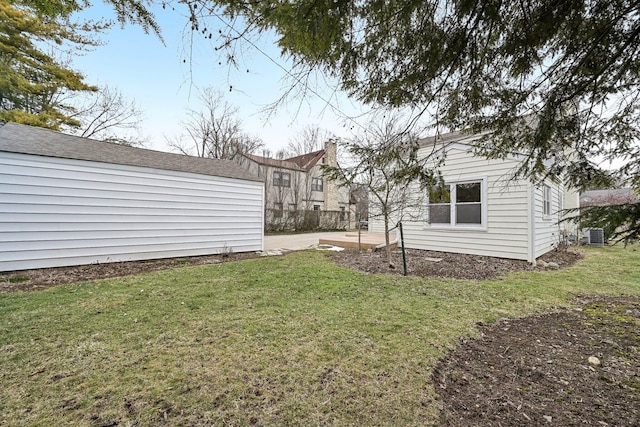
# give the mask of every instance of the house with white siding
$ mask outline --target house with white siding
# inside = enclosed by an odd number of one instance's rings
[[[200,158],[130,147],[72,136],[44,129],[12,123],[0,124],[0,271],[152,259],[263,250],[264,183],[234,162]]]
[[[556,248],[558,244],[576,231],[572,223],[562,222],[562,209],[576,208],[579,204],[579,196],[577,192],[564,186],[562,182],[547,179],[543,183],[535,184],[527,180],[512,180],[511,176],[521,160],[516,157],[505,159],[489,159],[473,155],[473,142],[479,135],[466,136],[455,132],[435,138],[426,138],[421,141],[418,157],[441,172],[445,184],[431,190],[423,190],[417,187],[411,190],[420,196],[419,206],[410,208],[402,218],[405,246],[409,248],[517,259],[533,262],[542,255]],[[370,218],[369,231],[383,232],[384,226],[380,220]]]

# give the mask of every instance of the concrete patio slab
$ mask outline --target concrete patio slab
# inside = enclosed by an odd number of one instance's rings
[[[277,249],[290,251],[311,249],[317,246],[321,238],[330,238],[344,236],[346,232],[318,232],[316,233],[284,234],[280,235],[270,235],[264,237],[264,250],[268,251]]]
[[[329,245],[347,248],[358,248],[358,232],[319,232],[317,233],[310,233],[271,235],[264,237],[264,251],[286,251],[303,250],[316,248],[320,245]],[[361,248],[368,249],[385,243],[384,234],[378,233],[370,233],[364,232],[361,236]],[[395,236],[391,236],[391,241],[395,240]]]

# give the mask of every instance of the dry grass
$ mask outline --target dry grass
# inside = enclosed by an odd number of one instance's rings
[[[475,333],[476,322],[490,322],[504,316],[518,316],[568,304],[573,294],[640,294],[639,251],[607,248],[594,250],[575,267],[562,271],[512,274],[503,280],[479,282],[366,275],[335,266],[327,256],[314,252],[181,269],[52,288],[38,292],[0,294],[0,425],[301,425],[429,425],[438,421],[437,395],[430,378],[435,364],[461,337]]]

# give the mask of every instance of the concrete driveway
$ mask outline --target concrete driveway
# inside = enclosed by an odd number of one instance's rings
[[[264,250],[266,251],[279,249],[292,251],[297,250],[305,250],[318,245],[320,238],[326,238],[343,237],[347,233],[344,231],[337,232],[329,232],[307,233],[298,234],[276,235],[264,236]]]

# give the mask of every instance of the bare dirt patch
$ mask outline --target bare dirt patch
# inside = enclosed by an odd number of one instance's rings
[[[435,277],[476,280],[487,280],[497,278],[514,271],[530,271],[547,269],[551,267],[537,267],[525,261],[514,260],[482,256],[407,249],[406,253],[408,276]],[[345,250],[334,255],[335,262],[342,266],[369,273],[404,274],[402,255],[401,250],[397,249],[392,252],[392,261],[394,268],[390,269],[386,261],[386,255],[385,251],[370,252],[351,250]],[[582,256],[576,249],[562,247],[544,255],[540,260],[547,262],[555,262],[559,268],[565,268],[575,264]]]
[[[0,272],[0,292],[9,292],[21,290],[35,290],[58,285],[108,278],[119,277],[188,266],[227,262],[257,257],[257,253],[239,253],[235,254],[214,255],[206,256],[150,260],[110,263],[68,267],[51,268],[19,271],[15,272]]]
[[[479,325],[482,338],[461,341],[459,347],[435,370],[434,382],[441,399],[441,426],[640,426],[640,297],[606,298],[584,298],[580,299],[578,308],[545,315],[506,320],[490,325]]]

